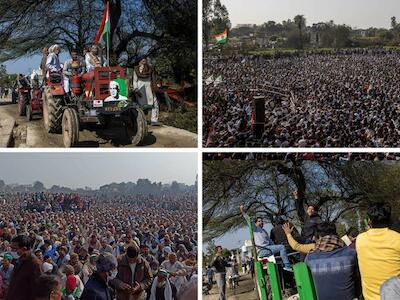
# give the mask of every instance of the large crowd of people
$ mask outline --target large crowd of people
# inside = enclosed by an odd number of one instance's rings
[[[229,153],[225,152],[223,153],[203,153],[203,161],[237,160],[245,160],[249,161],[256,160],[280,160],[285,161],[289,160],[308,161],[383,161],[400,161],[400,153],[375,153],[371,152],[365,153],[295,153],[263,153],[259,152],[241,153],[236,152],[234,153]]]
[[[95,194],[89,195],[37,192],[35,193],[8,193],[0,195],[0,299],[12,300],[67,299],[96,300],[130,300],[141,299],[160,300],[195,299],[197,292],[197,198],[193,195],[172,196],[130,195],[107,195]]]
[[[242,55],[227,57],[206,57],[203,63],[203,145],[207,147],[379,147],[398,146],[400,139],[400,125],[397,118],[400,107],[400,87],[397,83],[397,75],[400,64],[400,55],[399,51],[378,49],[364,50],[355,49],[330,53],[288,55],[283,57],[246,56]],[[254,116],[253,103],[254,96],[265,96],[265,119],[264,130],[261,136],[257,136],[251,127]],[[282,95],[269,93],[271,86],[280,89]]]

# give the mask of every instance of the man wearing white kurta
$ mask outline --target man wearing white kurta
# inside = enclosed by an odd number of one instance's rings
[[[52,46],[49,49],[49,55],[47,56],[46,65],[46,69],[51,72],[61,72],[62,69],[59,58],[59,55],[61,51],[61,47],[57,44]]]
[[[85,55],[85,61],[87,72],[91,72],[97,67],[102,67],[104,64],[102,60],[102,57],[98,55],[99,51],[99,49],[97,45],[92,45],[90,49],[90,52],[87,52]]]
[[[162,268],[168,271],[171,276],[170,280],[176,287],[178,294],[180,289],[187,281],[186,278],[187,273],[184,266],[181,262],[177,261],[177,257],[175,253],[172,252],[168,254],[168,259],[161,263],[160,268]]]
[[[147,62],[146,58],[141,58],[138,66],[134,68],[133,81],[133,89],[138,92],[138,101],[141,106],[146,105],[153,106],[151,113],[151,125],[157,126],[162,125],[158,122],[159,112],[159,104],[157,99],[153,91],[153,87],[155,83],[154,74],[153,70]]]

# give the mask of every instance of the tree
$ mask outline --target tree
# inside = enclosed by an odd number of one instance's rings
[[[298,30],[300,42],[300,49],[303,49],[304,47],[304,34],[303,32],[306,27],[306,20],[303,15],[296,15],[294,18],[294,23],[295,23]]]
[[[189,78],[192,71],[197,66],[196,49],[197,1],[193,0],[142,0],[138,1],[122,0],[110,0],[110,32],[111,38],[110,63],[130,67],[134,66],[137,62],[139,55],[152,56],[158,56],[162,50],[168,53],[173,73],[183,78]],[[93,43],[100,24],[105,5],[101,0],[74,0],[70,1],[52,0],[39,1],[35,0],[20,1],[11,0],[6,2],[0,2],[0,62],[38,53],[42,47],[57,43],[65,49],[69,50],[75,45],[81,53],[88,46]],[[184,59],[182,64],[176,63]]]
[[[392,205],[394,212],[400,213],[400,204],[397,199],[400,189],[395,179],[400,175],[400,166],[382,163],[366,162],[310,162],[291,159],[286,161],[216,161],[204,162],[203,175],[203,210],[204,240],[206,241],[243,226],[244,222],[239,210],[239,205],[244,204],[249,214],[253,216],[258,215],[273,225],[278,216],[283,216],[291,220],[297,225],[301,225],[305,217],[305,208],[312,203],[320,207],[320,214],[324,221],[343,222],[347,224],[359,222],[369,203],[379,201],[389,201]],[[298,197],[293,197],[292,191],[297,191]]]
[[[210,20],[212,12],[213,7],[212,5],[213,1],[211,0],[203,0],[202,15],[203,39],[204,45],[205,43],[206,48],[208,48],[210,36],[211,28],[211,24]]]
[[[39,192],[44,190],[45,188],[42,182],[38,181],[36,181],[32,184],[34,185],[32,186],[34,191],[38,191]]]
[[[351,28],[347,26],[343,25],[338,25],[334,30],[334,47],[339,48],[343,48],[347,47],[351,45],[350,34],[351,36]]]
[[[203,30],[203,38],[204,44],[208,49],[209,42],[213,35],[223,32],[227,28],[231,28],[231,23],[229,19],[229,14],[225,6],[221,4],[220,0],[207,0],[203,2],[203,14],[202,18]]]
[[[392,17],[391,18],[391,26],[393,29],[396,28],[397,24],[396,17],[394,16]]]

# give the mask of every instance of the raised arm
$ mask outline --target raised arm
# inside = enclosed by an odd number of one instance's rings
[[[285,223],[282,227],[285,233],[289,244],[293,250],[303,253],[308,253],[312,251],[315,247],[315,245],[314,243],[308,244],[301,244],[296,241],[293,237],[291,233],[292,233],[294,227],[290,227],[290,225],[289,223]]]

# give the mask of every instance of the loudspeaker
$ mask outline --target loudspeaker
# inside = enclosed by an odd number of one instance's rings
[[[255,124],[258,123],[265,123],[265,98],[255,98],[253,99],[254,107],[254,120]]]
[[[253,100],[254,121],[253,126],[253,131],[255,135],[257,138],[261,138],[264,131],[265,117],[265,98],[263,97],[255,97]]]

